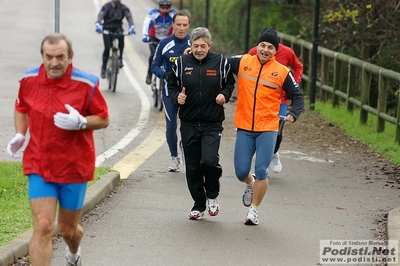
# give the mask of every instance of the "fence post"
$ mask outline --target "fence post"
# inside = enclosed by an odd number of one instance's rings
[[[348,74],[347,92],[346,107],[347,111],[352,112],[353,112],[354,108],[354,105],[349,99],[354,96],[355,92],[356,82],[356,68],[357,67],[353,66],[349,61]]]
[[[335,53],[334,60],[334,78],[333,85],[332,106],[335,107],[339,107],[339,97],[336,93],[336,91],[340,91],[341,73],[341,67],[342,63],[341,61],[337,59],[337,53]]]
[[[387,79],[383,78],[381,74],[383,70],[382,68],[379,72],[378,91],[377,113],[377,120],[376,129],[377,133],[384,132],[385,128],[385,121],[384,119],[380,117],[380,113],[386,113],[387,101],[387,86],[388,84]]]
[[[366,71],[363,66],[362,73],[362,78],[361,95],[360,114],[360,121],[363,125],[367,122],[368,118],[368,111],[364,109],[364,105],[367,106],[369,105],[370,91],[371,77],[371,73]],[[364,63],[364,67],[365,65],[367,63]]]
[[[320,99],[324,102],[326,102],[328,99],[328,94],[326,90],[322,89],[323,87],[323,85],[327,85],[328,84],[329,70],[329,60],[323,53],[321,56],[321,73],[320,92]]]

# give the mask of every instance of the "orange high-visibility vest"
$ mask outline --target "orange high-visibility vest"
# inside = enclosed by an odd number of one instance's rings
[[[283,91],[282,87],[287,76],[290,70],[286,67],[276,61],[274,56],[266,63],[262,65],[256,56],[247,55],[243,55],[240,61],[238,76],[238,99],[234,121],[235,128],[258,132],[267,131],[277,131],[279,127],[280,96]]]

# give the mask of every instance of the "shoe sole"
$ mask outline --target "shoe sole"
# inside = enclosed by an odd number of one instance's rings
[[[188,218],[190,220],[200,220],[204,215],[204,213],[199,216],[197,216],[189,215]]]
[[[252,199],[249,204],[246,204],[244,200],[244,196],[242,196],[242,202],[245,207],[250,207],[252,203]]]
[[[257,223],[255,223],[250,219],[245,219],[247,220],[243,223],[246,225],[258,225],[258,221]]]
[[[203,217],[195,216],[189,216],[188,219],[191,220],[199,220]]]
[[[250,204],[246,205],[248,204],[245,204],[242,200],[243,205],[246,207],[250,207],[251,205],[251,201]]]
[[[282,169],[278,171],[275,171],[271,169],[272,172],[275,173],[279,173],[283,170]]]
[[[219,210],[215,212],[208,211],[210,212],[208,212],[210,216],[217,216],[219,212]]]

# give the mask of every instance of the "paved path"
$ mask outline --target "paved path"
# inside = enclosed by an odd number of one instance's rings
[[[199,265],[208,265],[212,262],[217,265],[242,265],[250,263],[254,265],[316,265],[319,261],[319,241],[326,239],[376,239],[377,225],[375,221],[382,209],[389,209],[398,205],[398,191],[391,190],[384,186],[383,180],[367,181],[364,174],[356,166],[346,165],[346,154],[339,161],[336,153],[314,155],[305,153],[300,145],[288,147],[288,142],[283,143],[281,152],[284,169],[280,174],[272,174],[270,180],[271,185],[260,210],[260,225],[251,227],[243,225],[246,211],[241,202],[241,195],[244,187],[235,177],[232,164],[235,132],[231,125],[234,104],[228,104],[225,109],[228,115],[221,147],[221,163],[224,169],[219,200],[221,207],[220,214],[216,217],[206,216],[202,221],[189,221],[187,216],[192,204],[184,177],[184,169],[178,173],[166,173],[167,159],[167,148],[166,144],[135,170],[112,195],[84,219],[85,237],[82,244],[83,250],[82,260],[91,265],[181,265],[195,263]],[[64,259],[64,243],[60,242],[56,246],[53,265],[60,265]]]
[[[104,90],[111,109],[114,123],[110,128],[96,134],[96,145],[99,155],[107,151],[134,128],[138,129],[137,137],[113,156],[104,161],[102,165],[113,166],[124,173],[122,184],[118,186],[119,174],[111,174],[89,189],[85,207],[88,211],[104,198],[103,202],[85,216],[82,222],[85,232],[82,244],[82,260],[84,265],[186,265],[190,264],[205,265],[270,265],[289,266],[318,265],[320,239],[375,239],[378,226],[375,221],[384,210],[389,210],[399,205],[399,192],[386,187],[384,180],[374,179],[372,183],[365,178],[366,174],[355,165],[346,164],[346,159],[350,159],[352,155],[333,152],[312,153],[299,143],[289,141],[296,136],[286,135],[280,151],[284,169],[280,174],[272,174],[270,178],[270,188],[260,208],[260,224],[256,226],[243,226],[246,210],[241,203],[241,196],[244,186],[235,178],[233,166],[233,152],[235,132],[232,126],[232,120],[235,104],[231,103],[226,106],[227,117],[220,152],[224,173],[221,179],[220,214],[215,217],[207,216],[201,221],[188,221],[187,216],[192,204],[186,185],[183,167],[179,173],[167,173],[168,153],[166,144],[163,140],[163,118],[154,108],[149,110],[145,126],[139,123],[139,116],[146,104],[139,100],[140,93],[137,86],[145,88],[143,67],[146,63],[147,48],[140,44],[137,38],[132,40],[131,50],[127,49],[126,60],[134,81],[125,72],[120,76],[121,86],[114,95]],[[102,44],[100,39],[92,39],[92,19],[86,17],[82,27],[87,32],[75,37],[86,42],[77,42],[76,49],[81,55],[76,57],[79,65],[97,72],[100,52],[92,50]],[[27,62],[17,62],[17,68],[9,70],[14,79],[6,78],[6,86],[0,87],[6,97],[1,97],[2,108],[12,108],[12,101],[16,91],[16,80],[23,71],[22,65],[28,67],[36,64],[40,58],[30,58]],[[25,254],[31,230],[0,248],[0,266],[14,253],[18,256]],[[124,0],[128,5],[138,7],[132,9],[139,33],[144,15],[151,5],[150,1]],[[64,10],[68,15],[68,25],[75,24],[73,15],[83,17],[80,12],[93,8],[93,3],[81,1],[82,7],[78,8],[65,4]],[[1,112],[6,131],[1,131],[3,148],[12,136],[12,112]],[[65,265],[64,255],[65,245],[62,241],[56,241],[52,265]],[[38,56],[38,44],[43,36],[37,37],[33,34],[27,37],[35,41],[35,48],[31,52]],[[3,51],[1,67],[12,66],[12,58],[6,57]],[[64,30],[73,35],[78,31],[76,27],[69,26]],[[395,238],[400,229],[398,224],[392,230]],[[18,18],[33,15],[27,11]],[[87,52],[87,58],[96,58],[96,60],[82,60]],[[145,90],[149,103],[151,99],[150,92]],[[28,24],[19,22],[20,28]],[[7,159],[4,151],[0,155]],[[285,127],[298,127],[294,124]],[[51,13],[51,6],[46,10]],[[114,191],[106,198],[109,191]],[[398,209],[392,217],[399,213]]]

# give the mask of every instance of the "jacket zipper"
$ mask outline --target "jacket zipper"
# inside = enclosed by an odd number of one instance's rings
[[[264,64],[262,64],[259,72],[258,75],[256,82],[256,85],[254,93],[254,101],[253,108],[252,125],[252,131],[254,131],[255,119],[256,103],[257,96],[256,98],[256,96],[258,88],[259,80]]]

